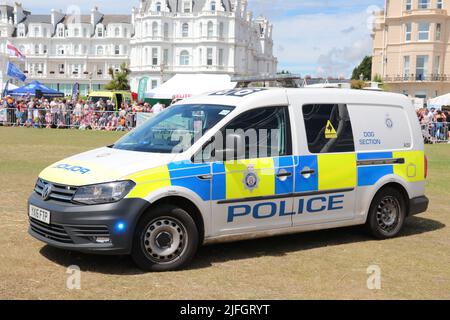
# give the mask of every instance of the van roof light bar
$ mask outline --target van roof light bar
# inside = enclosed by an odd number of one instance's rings
[[[253,83],[253,86],[272,87],[297,88],[301,88],[301,76],[297,75],[275,75],[271,76],[260,76],[238,77],[233,77],[232,80],[233,82],[237,82],[237,88],[249,88]]]

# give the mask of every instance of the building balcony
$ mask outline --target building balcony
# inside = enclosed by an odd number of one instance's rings
[[[419,9],[407,10],[403,11],[403,15],[407,17],[408,16],[420,16],[439,15],[437,16],[447,15],[447,10],[434,8],[429,8],[427,9]]]
[[[26,73],[28,80],[38,80],[42,81],[49,80],[75,80],[98,81],[110,81],[111,79],[110,74],[100,74],[94,73],[91,75],[83,72],[79,73],[71,72],[62,72],[48,72],[47,73],[43,72],[42,73],[36,72],[30,73]]]
[[[411,74],[409,75],[388,75],[383,78],[383,81],[387,83],[415,83],[420,82],[418,83],[425,82],[450,82],[450,74]]]

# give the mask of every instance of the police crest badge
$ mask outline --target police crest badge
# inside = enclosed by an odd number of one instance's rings
[[[257,174],[253,165],[249,165],[247,168],[247,170],[244,175],[244,180],[243,182],[246,189],[252,191],[258,188],[259,182],[259,178]]]

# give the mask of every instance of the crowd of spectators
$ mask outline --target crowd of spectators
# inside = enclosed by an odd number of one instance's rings
[[[49,128],[91,130],[122,131],[130,130],[136,126],[136,114],[141,112],[146,113],[158,113],[164,110],[165,106],[159,103],[152,106],[150,104],[142,102],[124,102],[118,109],[110,100],[100,100],[96,102],[85,100],[74,101],[65,99],[50,99],[42,98],[40,99],[27,97],[23,98],[15,99],[10,96],[0,100],[0,125],[20,126],[38,128]]]
[[[450,111],[444,111],[438,110],[434,108],[428,109],[429,108],[425,108],[417,110],[417,115],[421,124],[424,137],[426,142],[446,141],[450,141]],[[443,109],[445,110],[449,109],[444,107]]]

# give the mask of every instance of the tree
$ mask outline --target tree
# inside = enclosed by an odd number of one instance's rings
[[[112,68],[109,69],[108,72],[112,79],[110,83],[109,83],[104,87],[108,90],[130,90],[129,80],[128,77],[131,72],[127,67],[125,63],[123,63],[118,71],[116,71]]]
[[[359,65],[359,66],[354,69],[352,75],[352,80],[361,80],[370,81],[372,78],[372,57],[370,56],[366,56]],[[363,79],[361,79],[361,74],[363,75]]]

